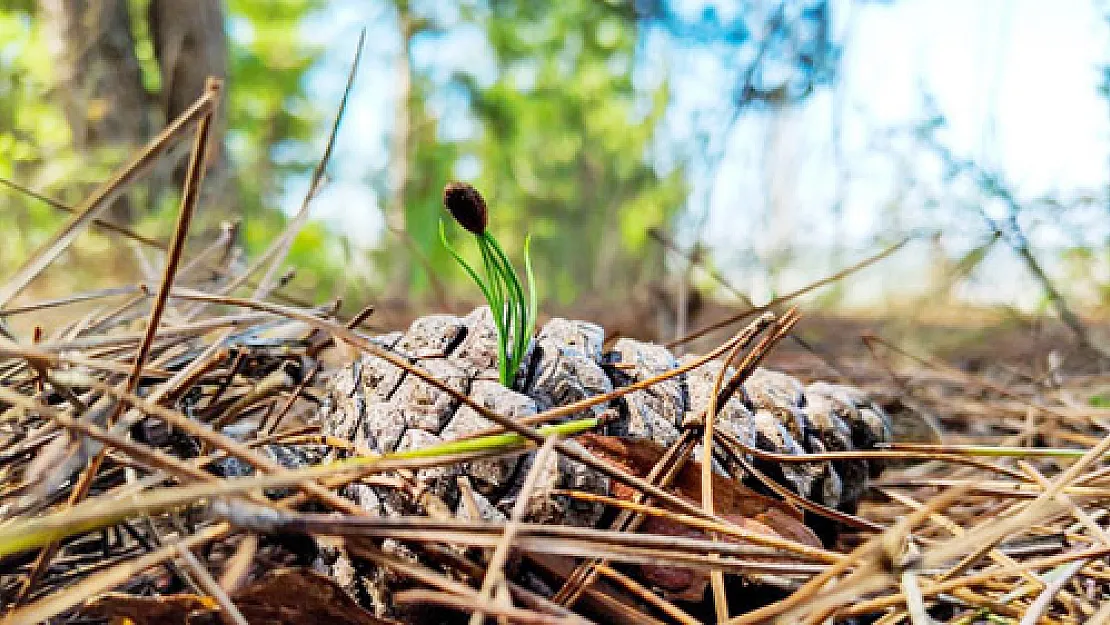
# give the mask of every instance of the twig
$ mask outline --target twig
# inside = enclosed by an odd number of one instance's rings
[[[204,566],[189,549],[177,543],[176,551],[196,577],[199,584],[218,604],[227,625],[248,625],[244,616]]]
[[[683,337],[667,343],[666,347],[670,348],[693,341],[719,329],[726,327],[750,317],[773,309],[779,305],[797,298],[842,279],[892,255],[906,245],[914,237],[906,237],[899,242],[874,255],[844,269],[832,275],[789,293],[775,298],[763,305],[752,308],[717,322],[710,324]]]
[[[307,219],[311,203],[321,189],[325,173],[330,160],[341,122],[343,118],[363,51],[366,32],[365,27],[360,33],[356,49],[356,53],[349,72],[343,95],[338,108],[324,152],[315,168],[307,191],[300,208],[281,235],[272,243],[251,268],[243,274],[243,279],[249,277],[257,267],[266,262],[271,263],[254,291],[254,298],[266,297],[272,289],[278,272],[296,236]]]
[[[210,77],[203,93],[190,111],[199,111],[198,125],[176,227],[160,290],[151,313],[149,321],[126,384],[126,390],[131,393],[136,387],[160,321],[183,251],[185,239],[198,198],[205,167],[204,163],[207,152],[215,104],[219,100],[220,82]],[[60,236],[37,257],[43,259],[27,265],[28,272],[21,272],[13,284],[17,286],[11,293],[16,294],[59,252],[96,213],[96,207],[103,208],[108,202],[97,205],[97,200],[114,199],[112,183],[95,194],[85,210],[71,221]],[[105,453],[102,449],[91,460],[80,475],[71,492],[66,506],[73,506],[85,497],[100,468]],[[17,599],[17,603],[26,598],[46,569],[57,550],[57,544],[50,544],[40,551]],[[145,155],[150,160],[159,153],[155,149],[144,152],[123,175],[112,182],[130,180],[133,172],[141,167]],[[118,403],[107,420],[111,425],[119,415],[121,407]],[[0,308],[9,300],[0,290]],[[172,137],[171,127],[160,136]],[[155,144],[164,146],[169,141]],[[192,119],[186,114],[182,119]]]
[[[554,437],[549,437],[534,457],[532,465],[526,476],[508,521],[505,525],[503,534],[494,551],[487,566],[487,571],[481,584],[479,593],[480,601],[485,602],[492,600],[493,589],[504,579],[504,568],[513,542],[519,532],[521,521],[526,513],[533,491],[549,460],[553,449]],[[481,625],[484,620],[484,614],[480,607],[471,614],[470,625]]]

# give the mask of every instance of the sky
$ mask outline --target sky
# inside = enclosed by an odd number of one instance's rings
[[[1104,194],[1110,170],[1110,104],[1098,94],[1101,66],[1110,56],[1107,25],[1101,8],[1090,2],[1071,0],[1048,2],[1005,0],[901,0],[888,4],[855,4],[837,14],[838,38],[846,42],[838,91],[825,90],[792,111],[746,116],[732,134],[722,176],[714,185],[705,237],[724,264],[743,280],[744,263],[774,263],[775,251],[788,244],[821,248],[834,239],[861,253],[879,248],[874,234],[891,231],[889,205],[901,202],[901,229],[943,227],[948,233],[948,251],[956,256],[983,239],[983,222],[959,203],[966,197],[946,189],[928,161],[896,142],[892,153],[875,138],[889,129],[907,128],[927,116],[926,96],[948,121],[938,138],[960,158],[970,158],[1002,174],[1024,201],[1051,193],[1067,198],[1086,193]],[[821,255],[810,263],[796,263],[778,285],[768,284],[757,270],[743,286],[754,292],[795,287],[825,275],[831,268]],[[1032,306],[1039,290],[1016,278],[1008,283],[969,284],[968,295],[980,300],[1015,301]],[[893,278],[912,282],[925,249],[910,250],[872,276],[873,291],[888,290]],[[829,218],[839,187],[831,132],[838,107],[845,178],[841,220]],[[1048,249],[1075,240],[1050,221],[1027,224],[1034,244]],[[1022,276],[1022,270],[1004,250],[992,254],[984,274]],[[1089,243],[1107,240],[1106,214],[1100,210],[1084,231]],[[907,192],[900,182],[905,175],[919,177],[928,191]],[[910,172],[900,171],[897,156],[906,157]],[[755,223],[756,232],[737,226]]]
[[[877,250],[875,235],[890,230],[892,203],[910,207],[898,218],[903,229],[941,225],[953,229],[953,246],[970,245],[981,232],[951,200],[930,163],[903,142],[881,140],[885,133],[910,127],[928,115],[927,97],[948,122],[938,136],[959,158],[970,158],[1003,174],[1023,200],[1054,193],[1062,197],[1104,192],[1110,171],[1110,104],[1098,93],[1102,64],[1110,60],[1110,29],[1103,15],[1107,7],[1085,0],[898,0],[888,3],[840,1],[833,1],[835,37],[845,44],[838,89],[820,91],[800,106],[780,112],[746,112],[727,137],[719,176],[696,179],[690,209],[707,217],[700,237],[714,250],[723,268],[742,274],[744,265],[769,265],[783,246],[827,248],[833,239],[849,250]],[[359,28],[369,28],[367,53],[337,147],[330,186],[314,206],[314,215],[351,234],[355,242],[370,245],[382,234],[379,199],[365,180],[384,171],[386,138],[392,114],[391,59],[399,44],[389,13],[372,3],[338,0],[304,32],[328,51],[310,86],[323,108],[338,100]],[[645,68],[669,67],[675,90],[669,121],[671,131],[680,135],[698,110],[721,105],[720,68],[705,58],[685,57],[673,50],[646,47]],[[445,75],[460,64],[492,73],[480,31],[464,30],[415,51],[418,66]],[[760,282],[758,271],[740,285],[756,292],[769,292],[821,276],[828,260],[817,260],[778,277],[779,283]],[[461,137],[474,130],[448,95],[430,104],[444,119],[443,130]],[[1036,242],[1051,246],[1068,242],[1067,236],[1049,221],[1030,225]],[[296,207],[307,181],[293,180],[288,189],[288,207]],[[1102,218],[1084,232],[1100,242],[1110,235]],[[906,191],[905,176],[920,178],[920,189]],[[893,265],[891,271],[913,271],[912,260]],[[1012,293],[994,286],[995,297],[1013,297]],[[939,208],[925,206],[940,194]],[[831,211],[840,199],[839,218]],[[834,134],[839,129],[839,160]]]
[[[866,231],[875,217],[884,189],[892,185],[889,158],[874,149],[873,136],[885,129],[904,127],[926,116],[924,94],[928,94],[949,123],[941,138],[959,156],[972,158],[1004,173],[1021,195],[1029,197],[1057,191],[1100,188],[1107,183],[1110,104],[1099,95],[1100,65],[1107,60],[1107,25],[1098,9],[1089,2],[903,0],[887,5],[870,4],[854,9],[842,70],[843,148],[854,181],[848,197],[847,219],[852,231]],[[826,182],[820,172],[832,170],[830,118],[834,95],[826,90],[799,109],[779,115],[753,115],[742,122],[732,137],[733,148],[725,168],[731,172],[758,172],[765,158],[769,139],[796,176]],[[728,220],[741,198],[760,194],[757,181],[742,185],[719,185],[712,205],[715,218]],[[802,191],[801,203],[826,208],[831,191],[819,184]]]

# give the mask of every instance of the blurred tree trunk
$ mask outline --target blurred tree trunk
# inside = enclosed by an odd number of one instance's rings
[[[419,26],[411,11],[408,0],[395,0],[401,41],[401,47],[394,63],[394,83],[396,91],[393,130],[390,140],[390,159],[388,167],[388,185],[390,195],[386,204],[385,219],[387,228],[400,237],[408,237],[406,219],[406,204],[410,173],[412,138],[412,115],[413,71],[411,47]],[[411,265],[407,254],[396,254],[391,261],[394,265],[387,294],[392,297],[404,296],[410,283]]]
[[[147,17],[161,76],[161,92],[155,101],[144,91],[140,65],[137,57],[128,0],[43,0],[41,7],[51,35],[51,50],[59,74],[58,95],[62,99],[76,148],[85,152],[114,147],[128,154],[149,138],[153,126],[171,120],[188,108],[203,91],[206,76],[212,75],[226,80],[228,72],[228,42],[224,25],[225,9],[222,0],[151,0]],[[220,116],[209,160],[210,180],[217,183],[225,177],[216,175],[224,169],[223,137],[226,117]],[[109,209],[108,217],[124,224],[136,217],[127,196]],[[179,183],[185,173],[181,166],[174,176]]]
[[[226,82],[228,75],[228,41],[225,25],[225,7],[222,0],[151,0],[148,13],[150,31],[159,65],[161,77],[160,107],[166,120],[172,120],[186,110],[203,93],[206,77],[214,76]],[[210,184],[218,186],[226,181],[225,170],[226,158],[223,139],[226,129],[226,106],[221,102],[221,111],[218,115],[208,160],[208,177]],[[184,176],[184,166],[180,165],[174,172],[175,182],[180,183]],[[228,92],[226,87],[223,91],[225,99]]]
[[[135,52],[127,0],[43,0],[41,6],[50,36],[51,52],[59,75],[57,95],[62,101],[76,148],[83,152],[104,148],[117,148],[128,152],[138,146],[148,134],[147,97],[142,85],[140,67]],[[122,197],[108,210],[107,217],[119,222],[131,221],[133,212],[127,197]]]

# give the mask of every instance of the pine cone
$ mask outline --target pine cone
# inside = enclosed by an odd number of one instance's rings
[[[496,334],[488,308],[483,307],[462,318],[437,314],[417,319],[407,331],[374,338],[380,346],[395,351],[490,409],[510,417],[521,417],[641,381],[679,366],[679,361],[663,346],[622,338],[604,352],[604,329],[593,323],[555,318],[542,327],[531,348],[516,391],[498,384]],[[759,368],[719,411],[716,426],[750,447],[792,455],[871,448],[892,438],[886,415],[857,389],[818,382],[805,386],[791,376]],[[495,426],[468,407],[378,357],[366,355],[336,374],[320,417],[325,432],[377,453],[418,448],[457,438]],[[653,441],[665,447],[677,439],[684,419],[705,410],[721,362],[712,362],[688,373],[625,396],[610,406],[598,406],[572,419],[616,409],[618,417],[606,426],[608,435]],[[467,519],[475,508],[485,520],[504,519],[510,513],[534,456],[530,454],[420,471],[414,476],[416,489],[432,495],[450,513]],[[866,489],[868,476],[877,476],[882,466],[865,460],[810,463],[779,463],[755,460],[754,466],[800,495],[827,506],[851,511]],[[594,526],[602,516],[602,506],[553,494],[559,488],[609,494],[608,477],[559,455],[553,455],[527,505],[528,521]],[[386,486],[352,485],[344,493],[378,515],[433,513],[426,499]],[[747,475],[724,456],[718,456],[717,472]],[[475,491],[463,506],[457,477],[466,476]],[[745,481],[758,488],[753,477]]]

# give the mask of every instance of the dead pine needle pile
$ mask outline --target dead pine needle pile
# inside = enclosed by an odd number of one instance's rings
[[[0,603],[4,623],[483,623],[1110,623],[1110,537],[1105,510],[1110,494],[1110,412],[1087,401],[1107,379],[1094,375],[974,375],[909,353],[875,335],[865,337],[873,358],[840,366],[837,384],[761,367],[780,341],[805,324],[787,297],[712,326],[722,338],[705,353],[677,358],[664,346],[610,336],[589,320],[537,319],[530,273],[521,281],[493,238],[483,239],[486,279],[470,270],[492,304],[463,317],[431,314],[394,333],[371,334],[362,327],[372,308],[346,320],[332,303],[300,302],[281,294],[280,267],[327,166],[325,153],[302,211],[264,253],[240,270],[222,267],[234,236],[185,254],[221,86],[214,82],[195,104],[78,207],[64,226],[0,284]],[[13,301],[89,227],[162,248],[160,281],[29,303]],[[163,244],[101,219],[105,208],[174,144],[193,142],[174,235]],[[8,324],[81,302],[94,311],[27,337],[14,335]],[[474,236],[486,237],[484,202],[480,222],[467,222]]]

